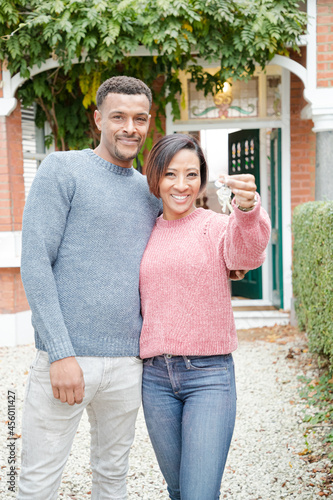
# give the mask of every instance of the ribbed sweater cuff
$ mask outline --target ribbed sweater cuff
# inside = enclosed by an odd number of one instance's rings
[[[46,346],[36,340],[36,349],[46,350],[48,352],[49,358],[50,363],[67,357],[71,357],[76,355],[72,345],[70,342],[62,341],[61,339],[57,339],[56,342],[49,341]]]
[[[235,216],[238,222],[239,222],[243,225],[244,224],[251,226],[255,225],[258,221],[260,217],[260,213],[261,201],[260,194],[256,193],[257,200],[257,204],[255,206],[251,211],[245,212],[241,211],[239,208],[238,209],[236,204],[235,197],[232,201],[232,205],[234,209]]]

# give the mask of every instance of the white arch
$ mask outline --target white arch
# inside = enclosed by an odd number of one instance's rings
[[[280,66],[288,70],[293,73],[300,78],[303,83],[305,88],[307,87],[307,77],[308,73],[306,68],[299,63],[285,56],[277,55],[276,54],[272,60],[271,60],[269,64],[275,64]]]
[[[20,72],[11,77],[8,70],[3,70],[3,98],[0,98],[0,116],[9,116],[16,107],[17,103],[15,96],[17,90],[28,78],[21,77]],[[271,62],[268,64],[276,64],[296,74],[302,81],[306,89],[307,88],[308,74],[307,69],[297,62],[290,59],[285,56],[275,55]],[[30,71],[30,78],[42,72],[59,67],[60,65],[57,59],[50,58],[40,65],[35,64]],[[140,47],[135,53],[127,55],[141,57],[155,55],[144,47]],[[76,64],[85,60],[86,56],[85,55],[80,59],[73,59],[72,63]],[[204,62],[200,59],[198,64],[204,64]]]

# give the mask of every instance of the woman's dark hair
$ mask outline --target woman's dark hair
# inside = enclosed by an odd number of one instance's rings
[[[206,185],[208,176],[208,168],[204,154],[199,144],[195,138],[191,136],[183,134],[171,134],[163,137],[155,144],[149,154],[146,169],[146,174],[150,192],[159,198],[159,185],[161,180],[165,174],[170,163],[175,155],[180,151],[186,149],[194,152],[198,157],[200,164],[200,176],[201,180],[200,189],[200,193]]]

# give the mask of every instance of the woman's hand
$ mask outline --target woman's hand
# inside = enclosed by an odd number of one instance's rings
[[[248,271],[249,270],[230,270],[229,279],[232,281],[238,281],[243,279]]]
[[[235,197],[236,204],[243,208],[250,208],[255,205],[255,195],[257,187],[255,183],[255,177],[251,174],[240,174],[231,176],[225,175],[221,175],[219,179],[220,182],[229,186]]]

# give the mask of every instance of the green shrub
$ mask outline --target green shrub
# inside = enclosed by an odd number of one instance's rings
[[[297,206],[294,211],[293,224],[294,245],[293,250],[293,289],[295,300],[295,307],[299,328],[307,331],[309,339],[309,346],[311,351],[328,357],[332,369],[333,365],[333,201],[320,201],[307,203]]]

